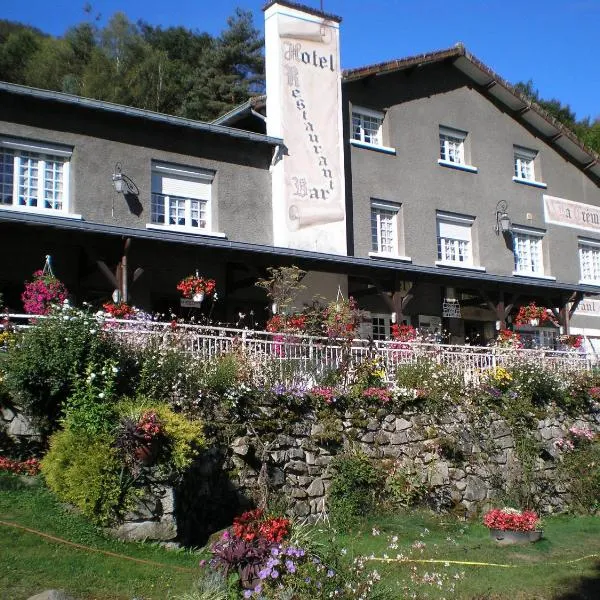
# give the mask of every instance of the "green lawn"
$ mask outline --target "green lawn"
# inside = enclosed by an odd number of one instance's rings
[[[413,591],[420,597],[443,598],[455,597],[467,599],[583,599],[600,600],[600,517],[582,517],[558,516],[544,519],[544,538],[536,544],[500,547],[491,539],[487,529],[478,523],[465,523],[452,518],[414,511],[394,516],[381,516],[371,519],[351,532],[337,535],[336,542],[342,552],[347,552],[347,556],[357,555],[395,558],[399,553],[411,559],[490,563],[515,566],[508,568],[462,564],[369,561],[369,566],[376,566],[388,588],[398,591],[398,598],[410,597]],[[411,574],[422,582],[425,573],[429,574],[435,583],[416,583],[411,580]],[[323,539],[331,538],[330,534],[323,530]],[[397,536],[397,548],[393,548],[393,537]],[[594,553],[596,558],[579,559]],[[452,583],[455,587],[454,594],[450,593]],[[441,578],[441,589],[437,583]]]
[[[47,589],[64,589],[79,599],[117,600],[166,600],[171,594],[190,591],[196,578],[198,557],[189,552],[169,551],[151,544],[124,543],[109,539],[80,516],[66,512],[38,481],[33,487],[24,487],[16,476],[0,473],[0,521],[14,523],[83,545],[125,556],[154,562],[164,566],[141,564],[118,557],[108,556],[59,543],[22,530],[0,525],[0,600],[21,600]],[[180,572],[177,568],[187,569]]]
[[[338,551],[348,559],[356,555],[395,558],[399,552],[410,559],[494,563],[516,565],[510,568],[487,566],[368,561],[382,574],[382,581],[399,600],[412,597],[413,592],[417,598],[596,600],[600,599],[600,557],[579,560],[589,554],[600,555],[600,517],[555,517],[545,519],[543,540],[535,545],[498,547],[489,537],[488,531],[481,525],[423,512],[413,511],[392,516],[386,515],[371,519],[352,531],[333,535],[331,530],[322,530],[319,535],[327,543],[333,539]],[[197,576],[198,556],[190,552],[173,552],[148,544],[121,543],[108,538],[78,515],[67,512],[38,481],[31,487],[22,485],[17,477],[0,473],[0,520],[14,523],[93,548],[116,553],[122,557],[109,556],[62,544],[19,529],[0,525],[0,600],[21,600],[48,588],[65,589],[79,599],[117,600],[164,600],[177,593],[190,591]],[[127,560],[124,555],[161,564],[141,564]],[[422,584],[426,572],[433,584]]]

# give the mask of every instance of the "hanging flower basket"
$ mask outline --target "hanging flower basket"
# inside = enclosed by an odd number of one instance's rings
[[[177,288],[185,299],[190,299],[196,302],[202,302],[205,298],[213,295],[216,288],[216,283],[214,279],[207,279],[196,274],[187,276],[178,283]]]
[[[547,307],[537,306],[535,302],[532,302],[525,306],[521,306],[514,320],[515,325],[531,325],[533,328],[548,322],[554,325],[557,325],[556,320]]]
[[[25,283],[25,289],[21,297],[25,312],[29,314],[40,315],[45,315],[49,313],[53,304],[61,304],[68,298],[68,291],[62,282],[58,279],[50,272],[42,270],[38,270],[33,273],[33,281]]]

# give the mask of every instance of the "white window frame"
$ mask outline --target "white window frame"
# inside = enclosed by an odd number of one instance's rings
[[[373,340],[381,341],[390,339],[391,335],[391,315],[383,313],[371,313],[371,336]],[[384,329],[383,336],[381,337],[375,333],[376,328],[375,323],[376,319],[384,322],[382,325]]]
[[[211,235],[219,237],[225,237],[223,233],[213,232],[212,227],[212,212],[213,208],[212,189],[215,173],[209,170],[166,163],[152,162],[152,173],[150,223],[145,226],[149,229],[155,229],[175,231],[204,235]],[[172,180],[179,180],[199,183],[198,191],[193,194],[178,195],[159,192],[155,189],[155,176],[162,176]],[[204,203],[205,209],[204,226],[192,226],[192,210],[194,201]],[[169,223],[170,209],[174,204],[184,201],[184,211],[183,216],[185,224]],[[162,214],[162,222],[158,219],[155,209],[156,203],[163,203]]]
[[[382,256],[399,257],[399,219],[400,205],[396,204],[379,201],[371,201],[370,212],[371,250],[370,256]],[[383,250],[382,231],[382,210],[392,214],[391,218],[392,250]],[[374,247],[373,230],[374,225],[376,226],[377,244],[377,248]]]
[[[12,174],[12,200],[11,204],[0,203],[0,209],[12,211],[75,218],[81,219],[81,215],[69,213],[71,209],[70,194],[70,161],[73,150],[68,146],[10,138],[0,138],[0,150],[11,150],[13,163]],[[22,206],[19,202],[21,176],[20,172],[27,153],[37,161],[37,187],[35,191],[35,205],[26,204]],[[44,206],[46,200],[44,196],[46,167],[48,163],[59,163],[61,167],[62,186],[61,193],[61,208],[49,208]]]
[[[470,172],[477,173],[478,169],[472,165],[467,164],[466,153],[466,141],[468,132],[439,125],[439,153],[438,164],[443,166]]]
[[[437,259],[435,264],[439,266],[448,266],[468,268],[474,268],[473,233],[473,225],[476,220],[472,217],[438,211],[436,214],[436,229]],[[449,229],[457,227],[468,234],[461,237],[457,236],[452,237],[442,235],[445,224]],[[462,255],[465,260],[459,260]],[[456,256],[453,260],[451,255]],[[466,244],[466,254],[465,251],[465,242]]]
[[[515,145],[513,148],[513,166],[514,174],[512,178],[514,182],[528,185],[532,185],[536,187],[547,188],[546,184],[536,179],[536,175],[535,160],[538,154],[537,151]]]
[[[551,279],[555,278],[545,275],[543,238],[545,232],[537,230],[513,226],[513,244],[514,266],[513,275]],[[529,258],[528,262],[530,266],[534,266],[534,262],[539,263],[539,269],[525,268],[519,268],[520,264],[520,259],[518,251],[519,239],[528,243]],[[530,249],[535,248],[536,254],[536,260],[534,260]]]
[[[578,238],[578,250],[580,270],[580,283],[585,284],[600,285],[600,241],[582,238]],[[590,260],[590,265],[589,270],[591,274],[591,277],[586,277],[586,273],[587,269],[584,264],[585,260]]]
[[[374,110],[359,106],[353,106],[350,117],[350,143],[351,145],[389,154],[396,154],[395,148],[383,145],[383,123],[385,116],[384,112]],[[376,134],[376,140],[367,141],[366,138],[365,118],[378,120],[378,126]],[[355,131],[355,118],[359,121],[358,128],[358,132]]]

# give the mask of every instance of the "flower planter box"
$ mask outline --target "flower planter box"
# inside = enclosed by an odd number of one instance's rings
[[[517,531],[490,529],[490,535],[499,545],[522,544],[537,542],[541,539],[543,532],[542,530],[527,531]]]

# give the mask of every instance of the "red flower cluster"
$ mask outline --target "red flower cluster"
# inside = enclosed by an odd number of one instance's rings
[[[590,387],[588,391],[589,395],[595,400],[600,400],[600,387]]]
[[[146,411],[141,416],[136,428],[136,433],[145,440],[149,442],[155,437],[160,434],[162,430],[160,421],[157,415],[154,411]]]
[[[16,461],[4,457],[0,457],[0,471],[8,471],[16,474],[37,475],[40,469],[40,465],[38,460],[34,458],[29,459],[25,461]]]
[[[323,313],[325,331],[328,337],[352,339],[360,323],[361,313],[356,302],[352,296],[347,299],[339,302],[335,301],[329,304]]]
[[[279,315],[275,314],[267,321],[266,328],[267,331],[275,333],[286,331],[296,331],[300,332],[304,330],[306,325],[306,316],[302,315],[294,315],[287,317],[284,315]]]
[[[375,387],[371,387],[366,389],[362,393],[363,397],[369,399],[378,401],[382,404],[387,404],[391,399],[391,392],[387,389]]]
[[[33,273],[34,280],[30,282],[25,282],[25,289],[21,297],[25,312],[31,314],[45,315],[49,313],[52,304],[61,304],[67,299],[68,291],[62,282],[52,275],[46,274],[41,270],[38,270]]]
[[[259,509],[245,512],[240,516],[234,519],[232,528],[234,537],[249,542],[260,539],[265,540],[270,543],[279,543],[290,533],[290,521],[282,517],[265,517],[263,510]]]
[[[184,298],[190,299],[197,294],[204,293],[206,297],[211,296],[214,292],[216,287],[216,283],[214,279],[208,279],[195,275],[189,275],[179,282],[176,289],[181,292]]]
[[[507,329],[503,329],[498,332],[497,340],[497,344],[502,347],[506,347],[521,348],[523,347],[520,334]]]
[[[483,523],[486,527],[503,531],[519,531],[523,532],[536,530],[539,522],[538,515],[532,511],[519,511],[515,509],[506,508],[504,509],[493,509],[484,514]]]
[[[326,386],[316,386],[311,389],[309,393],[312,396],[316,399],[324,402],[329,405],[334,404],[336,400],[334,388]]]
[[[413,326],[407,325],[392,324],[391,329],[391,333],[393,340],[399,341],[406,342],[415,340],[417,336],[417,331]]]
[[[116,303],[111,302],[107,302],[103,304],[104,310],[114,318],[119,319],[127,319],[131,318],[135,316],[135,309],[131,306],[126,303],[122,302]]]
[[[564,335],[560,337],[560,341],[565,345],[572,348],[577,349],[581,348],[583,341],[583,336],[576,334],[574,335]]]
[[[532,319],[538,319],[541,325],[542,324],[547,321],[556,324],[556,320],[551,315],[545,307],[538,307],[534,301],[525,306],[521,306],[514,321],[515,325],[528,325]]]

